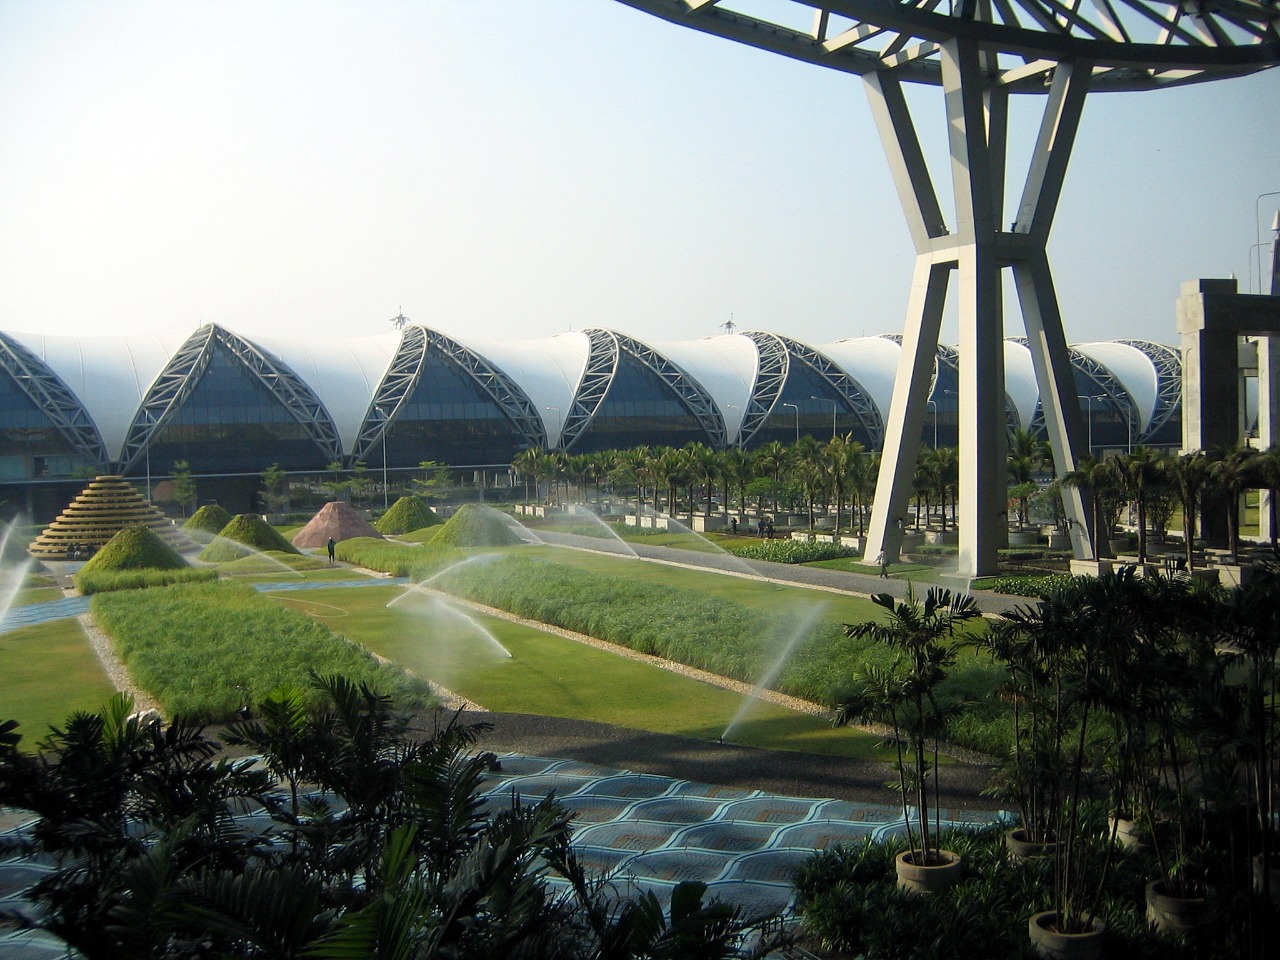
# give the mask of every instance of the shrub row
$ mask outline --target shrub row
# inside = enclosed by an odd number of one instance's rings
[[[179,569],[82,570],[73,577],[77,588],[84,595],[172,585],[178,583],[205,582],[217,579],[217,571],[211,568],[195,568],[188,567]]]
[[[121,656],[136,682],[154,696],[168,716],[183,715],[201,721],[225,720],[246,704],[256,703],[281,684],[309,687],[309,674],[341,674],[356,682],[365,682],[391,696],[402,706],[422,705],[430,699],[426,683],[393,666],[380,664],[371,654],[303,614],[282,607],[278,601],[237,583],[178,584],[164,590],[139,591],[131,594],[101,593],[93,597],[91,609],[96,622],[114,639]]]
[[[1056,589],[1063,587],[1072,582],[1073,578],[1070,574],[1052,574],[1041,576],[1015,576],[986,579],[982,581],[981,589],[988,590],[1004,594],[1029,597],[1042,597]]]
[[[858,551],[846,546],[825,542],[788,540],[771,540],[767,539],[732,547],[730,551],[741,558],[792,564],[800,564],[826,560],[855,557],[859,556]]]

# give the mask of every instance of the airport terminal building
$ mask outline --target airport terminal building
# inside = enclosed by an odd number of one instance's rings
[[[200,478],[201,497],[216,497],[230,508],[255,511],[261,472],[275,462],[290,472],[320,472],[335,461],[401,472],[429,459],[503,480],[514,457],[531,446],[580,453],[647,445],[755,448],[769,442],[849,434],[872,449],[880,449],[901,348],[897,336],[862,337],[810,345],[773,332],[749,331],[680,342],[648,342],[596,327],[535,340],[491,342],[461,338],[415,323],[384,335],[334,340],[247,337],[209,323],[188,336],[64,337],[0,331],[0,498],[37,518],[61,507],[91,473],[120,473],[138,480],[162,478],[181,460]],[[1075,345],[1070,351],[1081,408],[1093,450],[1180,445],[1181,366],[1177,350],[1148,341],[1120,340]],[[955,445],[957,438],[957,354],[952,347],[938,350],[922,436],[924,445]],[[1044,431],[1030,352],[1019,338],[1004,343],[1006,406],[1009,426]]]

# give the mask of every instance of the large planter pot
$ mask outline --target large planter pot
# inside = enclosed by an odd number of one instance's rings
[[[1252,860],[1252,884],[1254,892],[1260,895],[1264,894],[1269,880],[1269,894],[1271,901],[1275,904],[1280,905],[1280,863],[1272,862],[1269,869],[1264,869],[1263,854],[1256,854]]]
[[[1155,929],[1183,936],[1196,936],[1208,927],[1211,917],[1206,891],[1199,896],[1187,897],[1174,896],[1168,893],[1165,882],[1158,880],[1147,884],[1145,890],[1147,922]]]
[[[1008,536],[1008,543],[1010,547],[1019,547],[1036,546],[1040,544],[1041,540],[1041,536],[1039,531],[1034,529],[1025,529],[1021,530],[1010,530]]]
[[[1051,910],[1033,915],[1028,922],[1028,933],[1034,950],[1037,955],[1048,960],[1101,960],[1104,954],[1107,924],[1096,918],[1090,931],[1079,933],[1061,933],[1056,930],[1057,912]]]
[[[896,857],[895,862],[899,889],[916,894],[930,894],[942,892],[956,885],[963,876],[963,865],[961,857],[953,851],[940,850],[933,853],[928,863],[915,864],[911,851],[905,851]],[[915,856],[920,855],[918,850]]]
[[[1013,859],[1022,860],[1042,859],[1052,856],[1057,847],[1057,842],[1031,842],[1026,837],[1026,832],[1024,828],[1018,828],[1006,832],[1005,837],[1006,847]]]
[[[1134,821],[1127,819],[1108,816],[1108,830],[1110,836],[1114,836],[1115,840],[1123,849],[1137,853],[1147,851],[1150,847],[1149,838],[1146,832]]]

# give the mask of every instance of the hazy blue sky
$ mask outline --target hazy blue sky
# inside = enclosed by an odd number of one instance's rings
[[[525,338],[602,324],[651,341],[712,335],[731,314],[741,329],[765,328],[811,342],[900,330],[914,256],[859,80],[676,27],[608,0],[208,0],[204,2],[0,0],[0,329],[85,334],[188,332],[201,322],[218,322],[240,332],[329,337],[385,332],[397,311],[461,337]],[[1182,279],[1236,275],[1248,283],[1256,196],[1280,189],[1280,71],[1169,91],[1090,97],[1050,249],[1069,340],[1140,337],[1175,343],[1174,304]],[[938,92],[922,87],[912,100],[932,149],[943,146]],[[1263,200],[1263,238],[1280,196]],[[1016,313],[1007,332],[1022,333]]]

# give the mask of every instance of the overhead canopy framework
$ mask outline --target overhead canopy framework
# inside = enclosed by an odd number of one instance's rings
[[[1004,275],[1009,270],[1017,290],[1046,431],[1059,474],[1073,472],[1085,439],[1075,380],[1046,249],[1087,92],[1151,89],[1255,72],[1280,63],[1280,0],[1107,0],[1089,6],[1040,0],[879,0],[620,0],[629,6],[691,28],[795,59],[861,76],[917,255],[866,550],[896,558],[933,377],[943,311],[954,272],[959,319],[958,398],[960,456],[958,573],[978,577],[998,570],[998,551],[1006,542]],[[904,90],[906,82],[941,87],[950,157],[953,223],[948,224]],[[1016,208],[1006,217],[1010,94],[1040,94],[1044,100]],[[1068,487],[1062,494],[1077,559],[1094,556],[1091,514],[1078,487]]]

